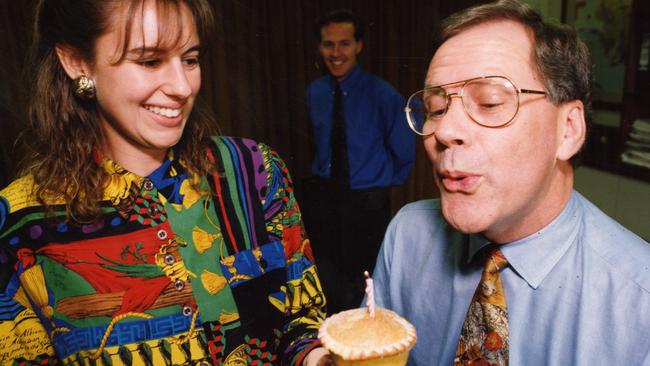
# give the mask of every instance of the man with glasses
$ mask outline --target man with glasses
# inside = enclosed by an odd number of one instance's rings
[[[326,15],[317,26],[318,48],[328,74],[312,82],[306,90],[306,98],[313,136],[315,154],[312,166],[313,177],[304,183],[304,195],[301,201],[306,228],[311,239],[330,313],[358,307],[363,296],[363,270],[372,270],[382,238],[391,217],[389,195],[389,186],[401,185],[406,179],[415,159],[415,136],[409,131],[403,111],[405,100],[390,84],[357,66],[357,58],[363,48],[363,23],[348,10],[336,10]]]
[[[376,303],[402,314],[417,327],[418,341],[410,355],[410,365],[650,365],[650,246],[597,209],[573,188],[574,171],[586,134],[590,107],[591,63],[587,48],[568,27],[546,24],[535,11],[515,0],[505,0],[464,10],[444,21],[440,45],[432,59],[423,90],[412,95],[404,108],[410,128],[423,137],[441,199],[416,202],[404,207],[393,219],[386,234],[374,274]]]

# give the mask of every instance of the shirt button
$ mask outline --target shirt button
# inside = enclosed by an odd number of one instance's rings
[[[176,280],[174,284],[175,287],[177,291],[182,291],[184,289],[185,285],[185,283],[181,280]]]
[[[149,209],[149,212],[151,216],[155,216],[158,212],[158,211],[157,207],[153,206],[152,205]]]
[[[152,181],[147,179],[146,179],[143,184],[144,189],[150,191],[154,188],[154,185]]]
[[[193,308],[187,305],[185,305],[184,307],[183,305],[182,314],[185,316],[192,316],[193,312],[194,312]]]
[[[174,264],[175,263],[175,259],[174,255],[170,254],[166,254],[164,257],[164,260],[165,264],[170,265]]]
[[[168,235],[166,231],[167,230],[160,229],[157,233],[157,237],[161,240],[163,240],[167,239]]]

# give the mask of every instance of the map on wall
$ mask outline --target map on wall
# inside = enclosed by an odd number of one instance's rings
[[[622,102],[625,72],[625,66],[624,61],[632,0],[568,0],[567,5],[567,23],[572,24],[581,38],[585,41],[591,52],[594,65],[594,76],[593,101],[618,104]]]

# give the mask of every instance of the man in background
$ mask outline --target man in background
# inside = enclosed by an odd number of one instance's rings
[[[516,0],[504,0],[465,10],[448,18],[443,25],[441,44],[431,61],[424,89],[414,94],[407,103],[407,116],[413,130],[424,137],[424,145],[433,167],[435,181],[440,191],[440,199],[411,203],[398,212],[387,231],[374,274],[376,302],[404,316],[417,327],[418,341],[410,354],[409,365],[650,365],[650,261],[650,245],[608,217],[572,188],[578,153],[584,144],[591,101],[591,62],[587,47],[569,27],[546,24],[534,10]]]
[[[403,184],[414,162],[414,135],[408,130],[403,113],[405,100],[389,83],[361,69],[357,63],[357,58],[363,48],[363,25],[354,14],[346,10],[339,10],[328,14],[318,23],[319,51],[328,74],[312,82],[306,90],[306,98],[313,135],[315,154],[312,167],[313,176],[305,185],[305,193],[302,201],[305,224],[315,252],[319,269],[324,275],[322,279],[330,313],[359,306],[363,293],[363,270],[372,270],[390,215],[389,187]]]

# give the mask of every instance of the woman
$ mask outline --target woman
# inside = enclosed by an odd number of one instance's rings
[[[195,105],[201,82],[199,58],[213,29],[213,16],[206,0],[42,0],[38,6],[34,57],[35,73],[30,113],[32,152],[22,176],[0,192],[0,350],[0,364],[170,365],[313,364],[326,361],[314,337],[324,316],[324,299],[287,170],[280,158],[268,146],[245,139],[210,136],[211,120]]]

